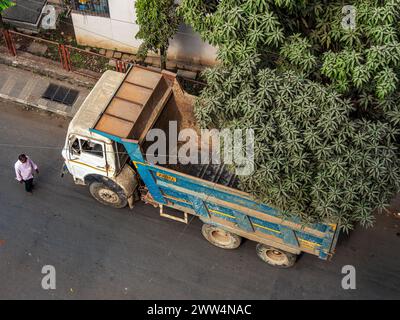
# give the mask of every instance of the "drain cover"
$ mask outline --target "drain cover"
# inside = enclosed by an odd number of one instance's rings
[[[62,86],[61,86],[51,83],[47,88],[42,97],[43,98],[60,103],[70,106],[72,106],[76,100],[79,94],[79,91],[75,90]]]

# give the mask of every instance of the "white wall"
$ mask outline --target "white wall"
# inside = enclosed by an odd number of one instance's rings
[[[134,37],[140,28],[135,24],[136,18],[134,4],[134,0],[109,0],[110,18],[78,14],[79,13],[72,13],[72,18],[74,26],[76,38],[79,44],[131,53],[135,53],[142,42]],[[186,25],[181,25],[178,32],[170,42],[170,47],[168,51],[168,55],[169,59],[198,64],[207,65],[211,65],[215,63],[216,57],[216,49],[201,40],[199,35]]]
[[[136,25],[126,22],[116,20],[112,20],[109,18],[72,13],[72,19],[74,27],[76,39],[79,44],[108,49],[121,51],[125,52],[136,53],[137,49],[140,45],[141,41],[134,38],[138,28]]]
[[[108,0],[110,12],[110,18],[114,20],[118,20],[130,23],[136,21],[135,4],[135,0]]]

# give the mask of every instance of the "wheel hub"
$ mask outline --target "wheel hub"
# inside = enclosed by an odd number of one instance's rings
[[[99,192],[99,196],[105,201],[111,203],[117,203],[118,201],[118,196],[114,191],[107,189],[100,189]]]
[[[226,245],[230,243],[231,242],[231,238],[229,236],[225,231],[221,230],[215,230],[211,232],[212,237],[216,240],[215,241],[221,244]]]
[[[281,264],[285,263],[287,261],[287,257],[281,252],[277,250],[267,250],[265,253],[266,257],[276,263]]]

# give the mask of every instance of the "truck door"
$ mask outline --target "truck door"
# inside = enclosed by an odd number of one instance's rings
[[[84,137],[73,136],[69,141],[68,160],[68,168],[72,175],[76,178],[83,180],[86,175],[91,174],[98,174],[102,175],[107,176],[107,164],[105,154],[105,146],[103,142],[91,139]]]

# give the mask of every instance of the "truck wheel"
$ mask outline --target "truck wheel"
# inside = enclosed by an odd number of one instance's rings
[[[292,267],[296,261],[297,255],[269,246],[259,243],[256,247],[256,251],[258,256],[265,262],[274,267],[287,268]]]
[[[207,224],[203,224],[202,229],[202,233],[206,240],[207,240],[212,244],[218,247],[225,249],[235,249],[239,247],[242,241],[242,237],[230,232],[214,226]]]
[[[117,208],[124,208],[127,204],[127,199],[125,195],[121,192],[116,191],[110,186],[108,186],[101,182],[94,181],[89,185],[89,189],[91,194],[96,200],[105,205],[111,206]]]

